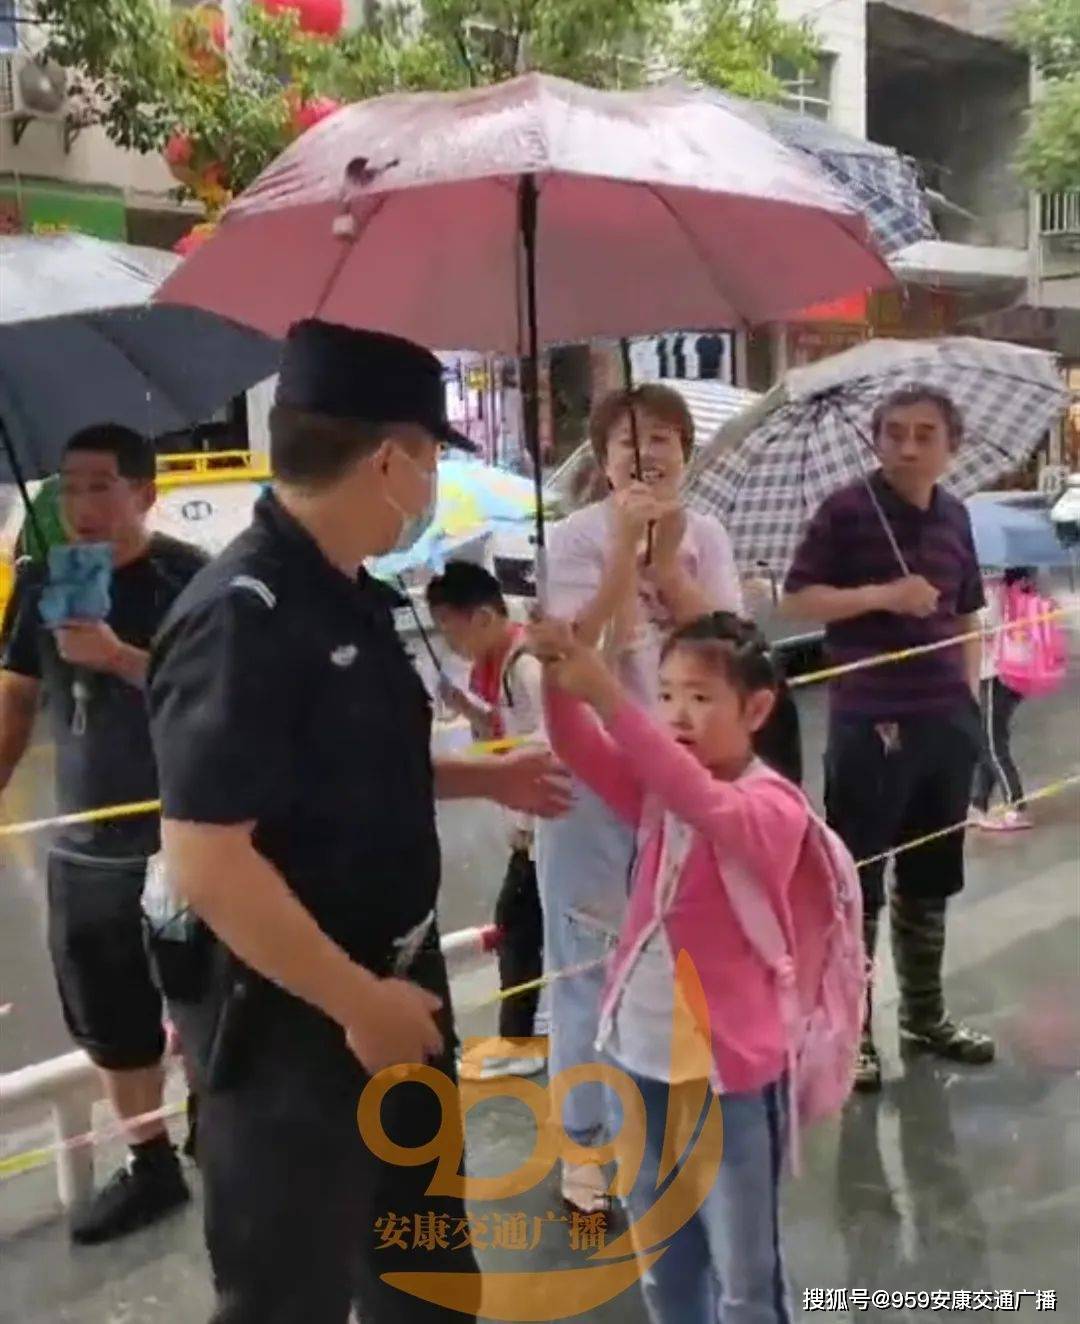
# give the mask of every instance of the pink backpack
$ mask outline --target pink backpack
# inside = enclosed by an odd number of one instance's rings
[[[1067,665],[1067,653],[1065,635],[1059,620],[1045,618],[1057,609],[1056,601],[1015,582],[1002,590],[1004,596],[1002,617],[1005,627],[998,632],[993,657],[997,676],[1008,688],[1025,697],[1041,697],[1054,692],[1064,683]]]
[[[797,1173],[800,1166],[799,1131],[804,1125],[839,1112],[851,1093],[858,1046],[863,1023],[867,978],[862,925],[862,897],[856,866],[846,847],[824,822],[811,813],[799,863],[800,888],[794,890],[790,902],[790,943],[784,925],[765,893],[733,860],[718,853],[718,865],[733,909],[749,942],[775,975],[788,1042],[792,1169]]]

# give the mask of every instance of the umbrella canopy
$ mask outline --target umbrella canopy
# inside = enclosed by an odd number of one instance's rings
[[[876,463],[870,438],[871,419],[878,402],[895,391],[916,385],[930,387],[950,395],[964,418],[966,436],[945,484],[961,498],[975,493],[1022,463],[1065,407],[1068,398],[1053,354],[1004,343],[966,338],[947,338],[930,342],[874,340],[804,368],[793,370],[760,402],[722,428],[715,441],[693,463],[686,487],[691,506],[719,517],[729,529],[737,561],[746,569],[763,566],[782,574],[790,562],[808,520],[832,491],[867,474]]]
[[[539,344],[625,336],[665,329],[770,322],[816,302],[891,282],[891,274],[869,237],[866,223],[822,170],[707,94],[667,86],[634,92],[602,92],[531,73],[506,83],[463,92],[392,95],[345,107],[293,143],[229,209],[214,236],[190,256],[159,292],[161,300],[204,307],[279,336],[291,322],[308,316],[396,333],[428,345],[530,356]]]
[[[491,533],[532,522],[535,517],[535,490],[531,480],[476,461],[445,459],[438,464],[438,499],[435,514],[430,524],[412,547],[374,560],[369,567],[381,577],[389,578],[420,568],[440,570],[447,559],[466,544]],[[556,502],[544,499],[549,511]]]
[[[172,254],[72,234],[53,236],[0,236],[0,419],[26,479],[54,473],[67,438],[82,427],[104,421],[120,422],[149,437],[181,429],[205,419],[232,397],[276,371],[278,344],[264,335],[197,309],[149,305],[150,297],[179,260]],[[9,456],[0,452],[0,483],[13,477]]]
[[[1045,498],[1038,496],[1020,501],[983,493],[967,501],[979,563],[986,568],[1003,569],[1025,566],[1040,568],[1068,566],[1073,561],[1070,553],[1058,538]]]
[[[805,155],[828,172],[853,207],[865,216],[881,252],[891,254],[917,242],[937,238],[926,197],[914,166],[893,148],[882,146],[849,134],[822,120],[772,104],[751,102],[719,93],[713,95],[777,137],[783,144]]]

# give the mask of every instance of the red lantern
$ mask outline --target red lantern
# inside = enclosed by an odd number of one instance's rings
[[[194,144],[190,136],[180,130],[172,134],[165,145],[162,155],[173,177],[181,183],[190,187],[197,176],[192,166],[194,155]]]
[[[168,140],[164,148],[163,153],[165,160],[170,167],[185,167],[191,164],[193,153],[193,144],[191,138],[184,133],[177,130]]]
[[[207,17],[206,24],[208,37],[212,45],[218,50],[224,52],[226,43],[226,26],[224,14],[221,10],[216,8],[211,10]]]
[[[335,112],[342,104],[333,98],[322,96],[317,96],[295,107],[292,117],[293,132],[298,136]]]
[[[340,34],[344,21],[344,0],[256,0],[267,13],[274,15],[290,10],[297,11],[300,31],[313,35],[332,37]]]

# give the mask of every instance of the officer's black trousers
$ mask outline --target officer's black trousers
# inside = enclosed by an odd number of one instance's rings
[[[202,1084],[197,1155],[204,1185],[206,1238],[219,1302],[210,1324],[346,1324],[352,1303],[362,1324],[462,1324],[479,1305],[479,1276],[461,1200],[425,1196],[433,1167],[394,1167],[377,1160],[361,1140],[355,1114],[364,1081],[344,1045],[341,1031],[308,1009],[274,994],[274,1015],[255,1020],[225,1085]],[[442,1126],[445,1143],[460,1143],[459,1117],[442,1117],[438,1098],[421,1084],[399,1085],[383,1102],[382,1121],[387,1136],[402,1147],[415,1148],[430,1140]],[[409,1271],[458,1273],[454,1311],[434,1306],[380,1282],[380,1274]],[[421,981],[446,996],[441,956],[427,959],[439,966]],[[446,1057],[436,1065],[453,1079],[452,1041],[448,1035]],[[203,1066],[210,1036],[201,1035]],[[187,1045],[201,1041],[197,1023]],[[180,1015],[181,1032],[186,1033],[190,1016]]]

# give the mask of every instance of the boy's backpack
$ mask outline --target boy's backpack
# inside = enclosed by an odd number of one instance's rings
[[[993,656],[997,676],[1008,688],[1025,697],[1040,697],[1054,692],[1064,683],[1067,664],[1066,638],[1059,619],[1047,619],[1057,608],[1056,602],[1021,583],[1014,583],[1002,589],[1004,597],[1002,616],[1003,627],[999,630]]]
[[[855,862],[835,832],[811,812],[798,866],[800,885],[790,896],[790,938],[762,886],[728,857],[718,857],[719,872],[727,888],[729,901],[749,942],[774,975],[787,1039],[793,1169],[799,1168],[798,1132],[803,1126],[839,1112],[851,1093],[865,1007],[867,968],[862,925],[862,896]]]

